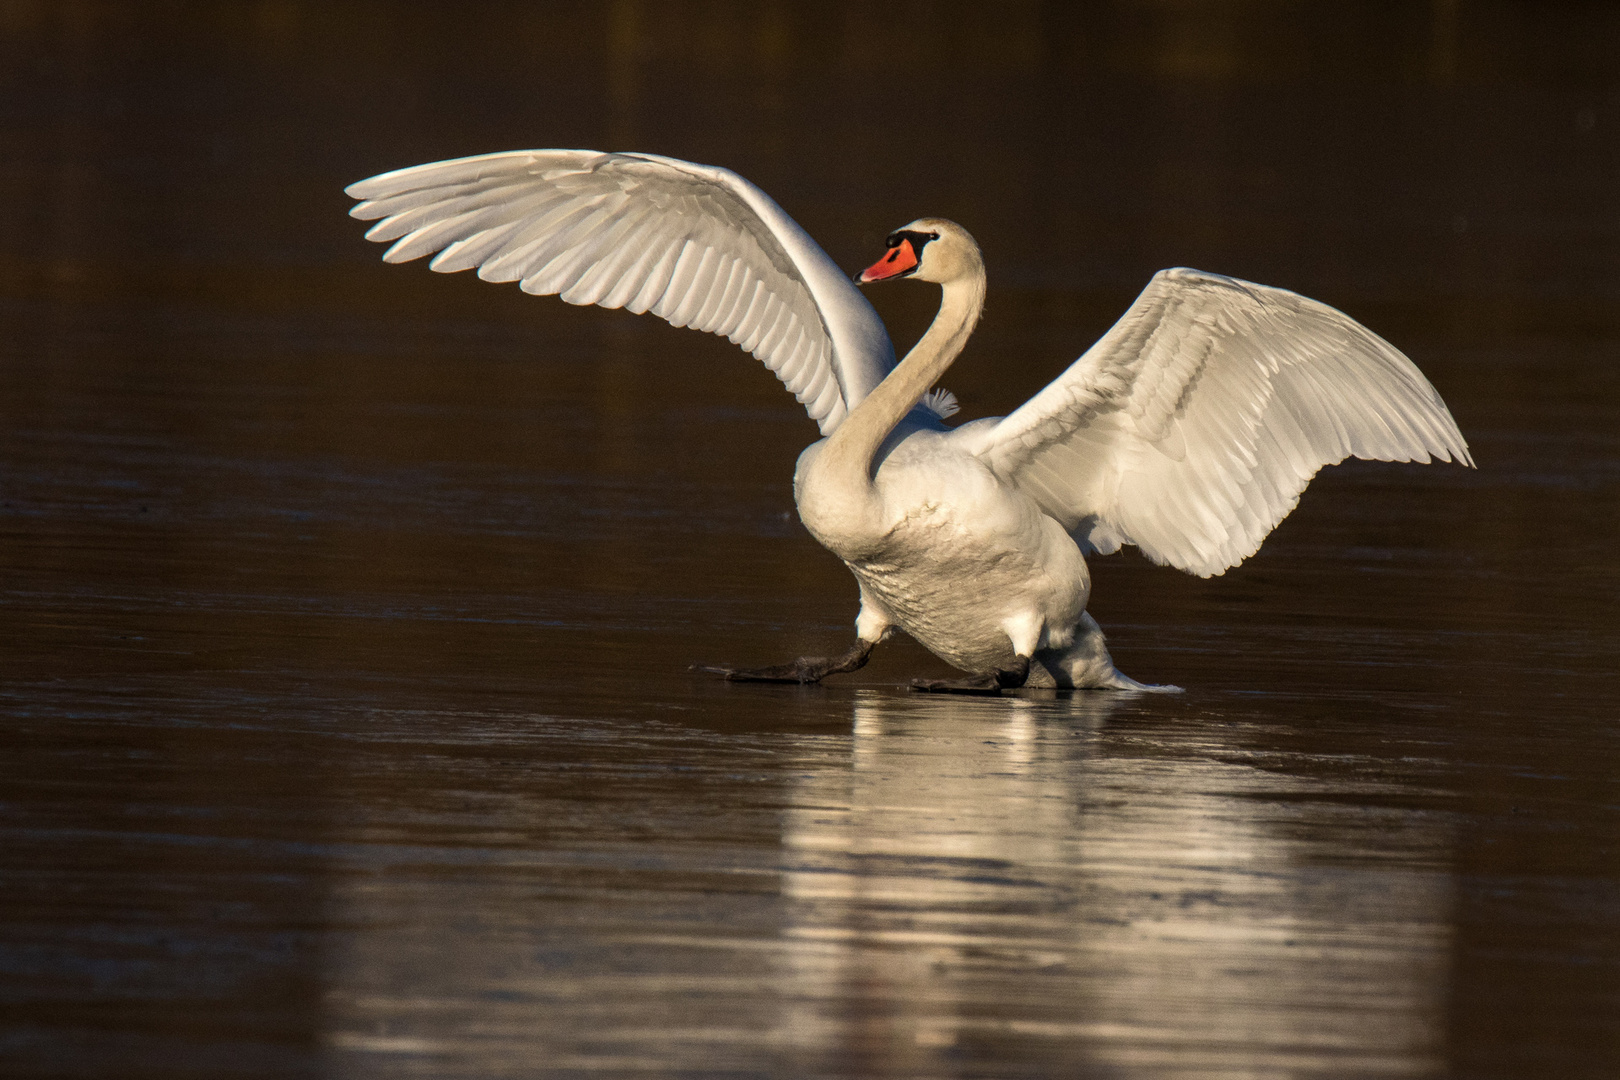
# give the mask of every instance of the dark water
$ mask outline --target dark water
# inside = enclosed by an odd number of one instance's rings
[[[1620,9],[1604,4],[895,4],[99,3],[0,2],[0,1073],[16,1077],[994,1076],[1169,1077],[1620,1076]],[[980,237],[992,272],[989,316],[949,384],[972,417],[1010,409],[1082,351],[1158,266],[1187,264],[1294,288],[1349,310],[1411,353],[1449,401],[1481,468],[1346,465],[1323,474],[1256,559],[1203,582],[1121,555],[1097,563],[1094,607],[1127,674],[1189,687],[1182,697],[916,698],[899,687],[944,668],[911,643],[887,645],[866,670],[813,689],[728,686],[686,674],[690,661],[771,662],[848,643],[854,583],[794,520],[786,478],[814,428],[768,374],[720,340],[378,260],[346,213],[342,184],[390,167],[487,150],[556,145],[649,150],[732,166],[770,190],[847,267],[865,265],[888,230],[922,213],[956,217]],[[898,287],[877,297],[903,345],[927,323],[930,295]]]

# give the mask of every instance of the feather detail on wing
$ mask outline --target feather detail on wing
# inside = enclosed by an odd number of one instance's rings
[[[964,442],[1002,478],[1027,493],[1090,549],[1105,554],[1132,543],[1151,559],[1202,576],[1218,575],[1248,557],[1291,510],[1318,469],[1350,456],[1387,461],[1455,460],[1472,465],[1466,445],[1442,399],[1412,362],[1383,339],[1333,308],[1288,291],[1183,268],[1161,271],[1117,324],[1052,384],[1000,422],[964,428]]]
[[[638,313],[649,311],[678,327],[687,326],[726,337],[765,362],[827,434],[893,368],[893,350],[876,312],[818,246],[761,190],[727,170],[648,155],[569,150],[541,150],[491,154],[402,169],[353,184],[346,193],[363,200],[350,213],[361,220],[380,220],[366,235],[372,241],[393,242],[384,261],[404,262],[437,252],[430,268],[444,273],[474,268],[485,281],[517,281],[525,292]]]
[[[951,391],[941,388],[936,388],[923,395],[919,402],[920,406],[941,420],[950,418],[959,412],[960,406],[958,400]]]

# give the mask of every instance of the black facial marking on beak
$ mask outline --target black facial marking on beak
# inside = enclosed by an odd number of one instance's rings
[[[938,238],[938,233],[927,233],[910,230],[897,230],[886,238],[885,245],[888,253],[876,263],[854,276],[855,283],[863,285],[875,281],[892,280],[913,275],[921,264],[922,252],[927,243]]]
[[[906,230],[898,230],[888,235],[885,245],[889,248],[895,248],[904,240],[910,240],[914,252],[920,261],[922,257],[924,248],[928,242],[938,239],[939,233]]]

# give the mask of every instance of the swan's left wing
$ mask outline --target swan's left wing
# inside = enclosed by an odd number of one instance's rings
[[[487,281],[518,281],[526,292],[639,313],[649,311],[671,323],[724,335],[763,361],[799,400],[826,435],[894,366],[893,348],[875,310],[817,244],[766,193],[731,171],[647,154],[613,154],[584,150],[534,150],[490,154],[401,169],[352,184],[345,191],[362,201],[350,211],[355,218],[378,221],[366,237],[393,243],[384,260],[399,263],[437,252],[431,268],[444,273],[473,268]]]
[[[1317,470],[1350,456],[1395,461],[1442,459],[1472,464],[1467,447],[1442,399],[1413,363],[1386,341],[1331,307],[1291,292],[1183,268],[1160,271],[1122,319],[1060,377],[1008,417],[958,428],[962,442],[1006,481],[1024,491],[1091,549],[1105,554],[1134,543],[1151,559],[1204,577],[1219,574],[1250,556],[1293,507]]]

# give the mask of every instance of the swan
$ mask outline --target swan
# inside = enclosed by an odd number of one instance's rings
[[[802,523],[852,571],[860,590],[855,643],[846,653],[761,668],[699,666],[730,680],[808,683],[862,667],[879,642],[901,629],[966,677],[912,682],[918,690],[993,693],[1024,686],[1158,690],[1119,673],[1088,607],[1090,580],[1086,559],[1132,544],[1153,561],[1205,577],[1221,574],[1255,552],[1321,467],[1347,458],[1473,464],[1465,442],[1440,395],[1406,356],[1347,315],[1293,292],[1181,267],[1159,271],[1117,324],[1044,389],[1009,415],[947,426],[956,402],[934,385],[963,349],[982,313],[987,278],[979,247],[964,228],[943,218],[919,218],[889,234],[883,256],[851,279],[767,194],[732,171],[651,154],[535,149],[480,155],[385,172],[346,188],[390,264],[434,254],[430,269],[519,284],[525,292],[640,313],[727,337],[765,363],[804,406],[823,436],[798,458],[792,487]],[[858,286],[903,279],[940,286],[940,312],[899,364],[884,325]]]

